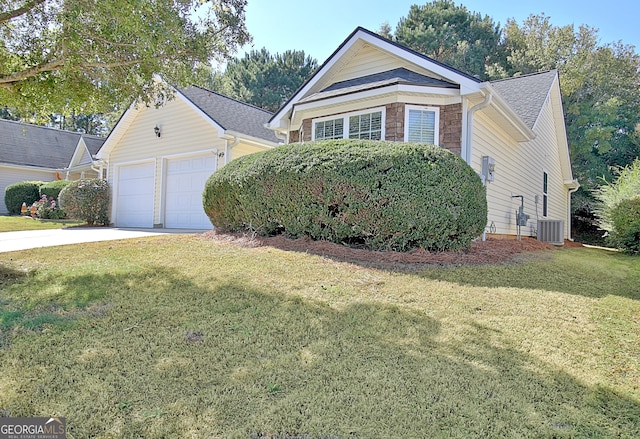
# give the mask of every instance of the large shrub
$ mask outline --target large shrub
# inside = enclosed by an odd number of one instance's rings
[[[600,228],[611,233],[614,228],[612,217],[613,210],[622,202],[640,195],[640,159],[636,159],[632,164],[624,168],[618,170],[615,182],[605,184],[595,191],[594,195],[599,202],[598,207],[595,212],[597,217]]]
[[[69,180],[54,180],[56,181],[47,182],[43,183],[39,188],[40,197],[46,195],[49,199],[52,198],[57,201],[60,193],[64,187],[65,187],[72,182]]]
[[[9,214],[18,215],[21,213],[21,207],[24,202],[28,207],[40,199],[39,187],[44,183],[40,181],[24,181],[11,184],[6,187],[5,192],[4,201]]]
[[[419,247],[431,250],[456,250],[468,247],[473,239],[481,234],[486,223],[487,210],[485,189],[476,173],[459,157],[444,149],[431,145],[359,140],[334,140],[286,145],[265,152],[243,157],[232,162],[212,175],[206,185],[203,197],[204,209],[214,225],[221,231],[252,231],[262,235],[284,234],[291,237],[307,236],[350,245],[362,245],[372,249],[405,251]]]
[[[612,222],[613,228],[609,236],[609,242],[615,247],[626,253],[640,255],[640,195],[633,198],[626,199],[620,202],[611,212],[610,217]]]
[[[62,208],[69,218],[87,222],[87,224],[108,225],[109,221],[110,192],[108,184],[105,180],[96,178],[94,179],[84,179],[73,181],[69,184],[60,192],[59,199]]]

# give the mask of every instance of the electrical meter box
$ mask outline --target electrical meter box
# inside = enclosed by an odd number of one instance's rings
[[[482,156],[482,175],[485,182],[493,182],[495,175],[495,161],[492,157],[486,156]]]
[[[517,225],[520,226],[526,226],[530,216],[524,213],[523,207],[520,207],[518,211],[517,212]]]

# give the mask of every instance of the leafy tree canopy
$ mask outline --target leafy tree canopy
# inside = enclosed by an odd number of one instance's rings
[[[246,0],[140,0],[123,2],[92,0],[0,0],[0,105],[30,114],[73,113],[98,113],[112,109],[114,105],[126,105],[139,97],[149,101],[159,86],[154,80],[154,75],[160,75],[172,84],[181,85],[194,82],[202,67],[214,59],[224,59],[235,53],[236,48],[251,40],[245,26]]]
[[[501,30],[499,24],[495,24],[492,18],[470,11],[464,5],[457,6],[452,0],[435,0],[422,6],[416,5],[411,6],[408,16],[400,20],[393,34],[389,25],[383,25],[379,33],[430,57],[460,70],[477,76],[487,80],[490,67],[499,62],[504,57],[501,45]]]
[[[252,50],[242,58],[230,60],[223,73],[216,72],[212,75],[209,85],[213,90],[270,111],[274,112],[311,76],[318,66],[317,61],[311,57],[306,55],[304,51],[287,51],[282,54],[272,55],[265,47],[260,50]]]

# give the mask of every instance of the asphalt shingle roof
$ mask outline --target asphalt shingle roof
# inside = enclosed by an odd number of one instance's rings
[[[191,86],[180,90],[181,93],[214,121],[225,129],[257,138],[277,143],[281,142],[276,137],[274,132],[264,127],[271,117],[272,113],[254,106],[236,100],[197,86]]]
[[[79,141],[83,136],[92,155],[98,150],[105,140],[94,136],[87,136],[80,133],[27,124],[0,119],[0,163],[58,169],[68,167]]]
[[[404,68],[399,68],[391,70],[335,83],[317,93],[311,95],[299,101],[301,103],[314,101],[332,97],[345,95],[361,91],[374,89],[396,84],[428,86],[442,88],[459,88],[459,85],[449,82],[422,75]]]
[[[491,82],[491,85],[515,112],[526,124],[529,128],[533,128],[548,95],[552,84],[557,75],[556,69],[546,72],[530,74]]]

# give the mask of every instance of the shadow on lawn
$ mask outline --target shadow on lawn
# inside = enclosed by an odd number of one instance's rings
[[[254,290],[239,280],[210,279],[208,285],[198,285],[180,272],[156,266],[144,272],[120,276],[104,275],[89,276],[61,285],[60,297],[72,302],[84,284],[105,292],[100,298],[113,302],[113,310],[82,328],[64,328],[65,354],[53,358],[47,337],[26,333],[33,347],[30,356],[4,350],[5,376],[20,386],[14,397],[0,397],[0,409],[18,416],[44,412],[52,405],[68,418],[69,431],[76,437],[108,436],[113,437],[257,437],[280,434],[285,437],[632,437],[640,437],[640,407],[636,401],[603,388],[586,386],[568,375],[515,348],[504,335],[476,325],[455,337],[443,336],[443,324],[419,311],[377,303],[354,303],[340,308],[267,289]],[[34,372],[39,367],[58,371],[55,381]],[[187,332],[202,334],[202,342],[190,343],[184,339]]]

